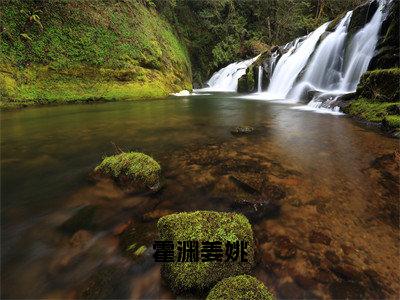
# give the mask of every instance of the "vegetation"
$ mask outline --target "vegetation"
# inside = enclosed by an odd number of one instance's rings
[[[175,27],[188,46],[193,67],[193,77],[194,83],[200,84],[205,82],[214,71],[231,62],[246,57],[254,56],[267,49],[269,45],[279,45],[284,44],[297,37],[307,34],[326,21],[330,20],[364,2],[364,0],[320,0],[316,1],[310,0],[224,0],[220,1],[208,0],[199,1],[195,0],[153,0],[157,8]]]
[[[273,295],[267,289],[262,282],[251,276],[245,275],[241,275],[239,276],[226,278],[216,284],[207,296],[207,300],[215,300],[219,299],[234,300],[238,299],[257,300],[270,300],[274,299]]]
[[[362,77],[353,101],[344,109],[346,113],[371,122],[382,123],[385,129],[394,130],[392,129],[398,130],[400,127],[400,101],[399,97],[400,93],[400,68],[392,68],[390,69],[378,69],[371,71],[365,73]]]
[[[0,84],[3,107],[36,103],[128,99],[164,96],[173,91],[191,88],[191,70],[187,50],[167,21],[163,18],[145,1],[87,1],[18,1],[8,1],[0,13],[0,23],[2,29],[0,43]]]
[[[138,183],[142,183],[148,187],[152,187],[158,185],[160,180],[161,167],[154,159],[147,155],[139,152],[127,152],[116,155],[107,157],[95,168],[95,171],[110,177],[117,181],[125,181]]]
[[[166,281],[175,293],[179,293],[191,291],[201,292],[208,292],[211,287],[217,282],[224,278],[231,276],[249,273],[254,263],[254,241],[252,228],[247,218],[241,214],[216,212],[210,211],[198,211],[189,213],[185,212],[169,215],[159,219],[157,226],[161,240],[165,240],[174,241],[176,246],[178,241],[220,241],[223,245],[222,247],[225,253],[225,242],[248,241],[247,254],[248,262],[233,261],[225,262],[184,262],[164,263],[162,270],[162,274]]]

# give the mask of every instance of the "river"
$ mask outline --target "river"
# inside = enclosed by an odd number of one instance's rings
[[[269,185],[276,186],[285,193],[279,203],[279,212],[252,222],[261,256],[254,273],[281,298],[306,297],[337,298],[346,295],[371,298],[394,297],[399,288],[398,196],[398,167],[394,153],[398,146],[398,140],[386,136],[343,115],[332,115],[292,109],[290,104],[243,99],[229,93],[211,93],[205,95],[142,101],[39,107],[1,113],[2,283],[2,298],[76,298],[94,293],[97,297],[174,298],[161,283],[158,265],[152,259],[152,241],[157,238],[155,227],[158,217],[167,213],[200,209],[232,210],[231,201],[237,192],[237,186],[232,185],[229,176],[249,178],[256,173]],[[124,150],[137,150],[148,153],[161,163],[166,187],[157,195],[126,196],[110,183],[94,183],[89,180],[89,173],[104,156],[115,153],[115,145]],[[59,229],[60,225],[84,204],[101,206],[95,229],[85,231],[75,238]],[[148,248],[140,258],[133,258],[125,254],[120,235],[125,227],[134,228],[138,242]],[[237,125],[249,125],[255,127],[255,133],[248,136],[233,136],[230,131]],[[276,258],[288,247],[296,248],[294,257]],[[113,270],[104,282],[95,276],[103,270]]]

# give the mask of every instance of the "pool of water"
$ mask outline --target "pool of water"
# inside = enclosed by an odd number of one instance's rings
[[[201,209],[232,210],[231,202],[242,192],[229,180],[232,176],[252,181],[252,168],[259,170],[254,181],[277,187],[285,193],[279,200],[279,212],[252,221],[260,252],[255,274],[280,298],[304,297],[309,298],[370,298],[393,297],[398,293],[400,285],[398,225],[398,141],[362,126],[348,117],[322,114],[292,109],[289,104],[241,99],[232,94],[217,93],[209,95],[114,103],[31,108],[1,113],[2,294],[3,298],[76,298],[93,296],[105,298],[175,298],[161,282],[159,265],[152,261],[151,244],[157,236],[155,225],[160,216],[173,212]],[[88,174],[104,156],[114,154],[116,146],[124,150],[139,150],[151,155],[161,163],[165,180],[165,188],[156,195],[127,196],[109,182],[93,183]],[[101,206],[95,229],[81,230],[79,234],[65,233],[59,226],[85,204]],[[139,258],[126,254],[122,237],[125,228],[136,229],[138,242],[149,249]],[[256,129],[254,135],[234,137],[230,131],[237,125],[250,125]],[[294,248],[295,256],[285,257],[281,254],[288,246]],[[105,282],[95,276],[103,273],[107,274]]]

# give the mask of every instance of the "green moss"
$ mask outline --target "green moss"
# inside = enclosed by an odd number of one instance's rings
[[[400,89],[400,68],[394,68],[390,69],[379,69],[367,72],[363,75],[357,88],[357,94],[358,96],[376,101],[394,102],[399,101]]]
[[[393,103],[389,102],[378,102],[363,98],[360,98],[350,103],[351,104],[343,110],[352,116],[356,116],[362,119],[372,122],[382,122],[384,118],[392,114],[391,112],[393,105],[400,105],[400,102]]]
[[[274,299],[272,293],[266,288],[262,282],[251,276],[245,275],[241,275],[239,276],[226,278],[216,284],[212,289],[208,295],[206,299],[211,300],[223,299],[228,300],[244,299],[249,300],[270,300]]]
[[[167,21],[151,7],[142,2],[132,0],[122,1],[111,0],[106,2],[72,1],[42,2],[38,14],[42,28],[29,21],[29,17],[37,8],[34,1],[15,0],[7,2],[1,12],[0,65],[1,108],[11,108],[35,104],[81,102],[97,100],[109,101],[161,97],[183,89],[191,89],[191,66],[186,48]],[[3,68],[12,71],[4,75]]]
[[[400,116],[398,115],[389,115],[384,118],[384,122],[386,123],[389,128],[400,128]]]
[[[150,187],[158,184],[159,183],[161,168],[159,164],[154,159],[147,155],[139,152],[127,152],[116,155],[107,157],[95,168],[95,171],[110,176],[115,179],[119,179],[121,175],[125,175],[129,180],[143,182],[146,186]]]
[[[195,211],[197,212],[179,213],[170,215],[163,217],[158,221],[157,226],[161,240],[167,240],[174,241],[176,248],[178,241],[222,241],[224,252],[226,241],[248,241],[247,254],[248,262],[231,261],[227,262],[184,262],[164,263],[162,269],[162,275],[175,293],[190,292],[206,292],[218,281],[229,276],[249,273],[254,263],[254,240],[251,226],[247,218],[241,214],[216,212],[210,211]]]

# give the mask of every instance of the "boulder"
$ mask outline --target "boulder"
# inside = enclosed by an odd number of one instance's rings
[[[380,102],[394,102],[399,101],[400,97],[400,88],[399,84],[400,80],[400,68],[393,68],[391,69],[379,69],[372,71],[367,72],[363,75],[357,88],[356,96]]]
[[[178,241],[198,241],[199,243],[207,241],[222,242],[222,253],[226,253],[226,242],[244,241],[248,243],[246,249],[247,253],[246,258],[247,261],[241,261],[240,256],[237,261],[226,261],[226,256],[222,257],[222,261],[202,261],[201,252],[201,245],[199,245],[199,261],[195,262],[177,262],[178,255],[177,251],[174,252],[174,262],[167,262],[162,264],[162,276],[173,291],[178,294],[187,292],[196,293],[203,293],[208,292],[211,287],[224,278],[237,275],[245,274],[250,272],[254,264],[254,257],[255,245],[252,228],[247,218],[240,214],[234,213],[207,211],[197,211],[172,214],[159,219],[157,226],[161,240],[166,241],[173,241],[176,250],[177,249]]]
[[[212,289],[208,295],[206,299],[209,300],[225,299],[227,300],[231,299],[233,300],[237,299],[258,300],[270,300],[275,299],[273,295],[265,286],[265,285],[254,277],[246,275],[241,275],[239,276],[231,277],[224,279],[216,284]]]
[[[138,152],[124,152],[116,155],[105,157],[101,163],[94,169],[94,177],[105,177],[110,178],[116,182],[123,190],[129,193],[150,192],[158,191],[161,187],[161,168],[157,161],[156,161],[151,157],[145,154]]]

